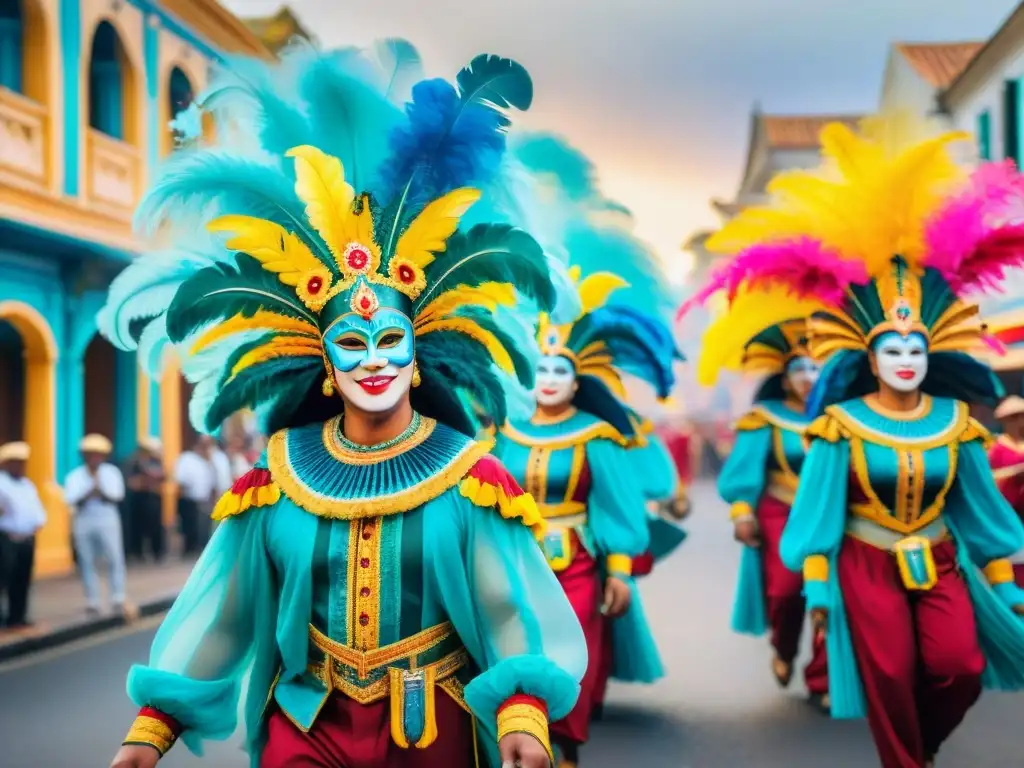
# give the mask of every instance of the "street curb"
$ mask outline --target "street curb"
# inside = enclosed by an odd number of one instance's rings
[[[93,620],[85,620],[58,627],[52,631],[38,636],[29,636],[13,642],[0,645],[0,663],[31,654],[47,650],[97,634],[121,627],[129,626],[131,622],[127,621],[123,616],[114,615],[101,617]],[[145,618],[168,611],[179,593],[175,592],[137,604],[138,618]]]

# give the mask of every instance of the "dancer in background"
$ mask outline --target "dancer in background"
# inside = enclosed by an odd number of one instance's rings
[[[501,430],[496,452],[523,487],[535,497],[548,529],[540,543],[549,564],[573,606],[586,637],[590,661],[576,708],[564,719],[552,725],[552,737],[561,754],[563,767],[579,763],[579,747],[587,741],[606,619],[612,624],[612,642],[621,650],[612,673],[634,682],[654,682],[664,672],[632,578],[632,560],[648,549],[648,530],[643,512],[645,501],[640,481],[622,470],[632,463],[625,449],[634,433],[630,414],[623,402],[625,392],[618,365],[645,359],[652,365],[664,364],[653,339],[642,332],[647,319],[630,308],[603,306],[610,293],[625,284],[617,275],[595,272],[579,282],[581,313],[572,323],[555,325],[542,316],[538,336],[542,356],[536,368],[536,411],[530,419],[508,421]],[[666,396],[671,385],[670,370],[648,375],[669,384],[657,394]]]
[[[989,460],[999,489],[1018,516],[1024,519],[1024,398],[1016,395],[1010,395],[995,410],[994,415],[1004,430],[990,447]],[[1011,556],[1016,584],[1024,588],[1024,551]]]
[[[552,265],[528,233],[503,225],[459,226],[500,157],[510,119],[504,107],[529,107],[533,86],[525,69],[509,59],[481,55],[458,74],[458,87],[438,78],[417,83],[404,113],[379,86],[398,82],[366,52],[296,50],[280,65],[238,61],[212,85],[219,148],[178,153],[140,205],[139,218],[176,235],[175,254],[188,253],[185,263],[156,254],[135,262],[115,281],[99,327],[118,345],[131,348],[165,330],[195,386],[190,412],[200,430],[211,432],[242,407],[259,414],[261,432],[271,435],[266,452],[218,503],[213,514],[221,522],[155,639],[148,664],[131,669],[127,691],[141,710],[113,764],[119,768],[150,768],[179,738],[195,752],[204,740],[230,737],[241,705],[252,766],[351,766],[360,768],[497,767],[547,768],[552,759],[547,725],[573,708],[586,664],[584,637],[532,533],[543,524],[533,503],[480,442],[455,392],[464,388],[500,422],[517,372],[529,386],[531,369],[492,318],[496,306],[525,298],[548,310],[553,306]],[[196,216],[224,240],[197,244]],[[164,305],[171,276],[183,281]]]
[[[1024,687],[1024,625],[1015,612],[1024,609],[1007,557],[1024,546],[1024,526],[996,489],[984,450],[987,432],[969,416],[967,402],[995,403],[1002,389],[992,372],[969,354],[984,338],[976,306],[958,297],[999,282],[1008,266],[1024,262],[1024,230],[1010,221],[1023,181],[1011,166],[986,166],[964,179],[947,146],[964,135],[914,136],[906,116],[866,120],[860,134],[833,123],[820,134],[826,169],[785,173],[769,185],[776,196],[768,206],[743,212],[715,235],[715,244],[740,251],[717,280],[729,293],[766,286],[788,289],[793,301],[815,305],[809,326],[809,352],[824,365],[807,410],[818,417],[807,430],[811,443],[779,549],[785,566],[804,574],[807,602],[817,625],[826,629],[831,707],[834,718],[867,716],[882,768],[924,768],[935,764],[936,754],[987,685],[1011,690]]]

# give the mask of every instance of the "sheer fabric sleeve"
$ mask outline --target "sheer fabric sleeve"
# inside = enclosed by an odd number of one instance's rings
[[[235,730],[241,685],[255,649],[257,615],[264,609],[260,604],[273,594],[271,567],[265,545],[265,520],[269,510],[259,509],[227,519],[218,527],[154,639],[148,665],[135,665],[129,672],[127,692],[137,706],[152,708],[173,718],[182,726],[182,738],[192,751],[200,755],[203,739],[225,739]]]

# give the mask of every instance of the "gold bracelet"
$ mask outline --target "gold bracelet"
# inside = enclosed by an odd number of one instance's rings
[[[829,574],[829,563],[827,558],[823,555],[809,555],[804,561],[803,566],[803,577],[805,581],[824,582],[828,580]]]
[[[153,747],[163,756],[170,750],[177,738],[172,729],[159,719],[147,716],[137,716],[121,745],[147,745]]]
[[[554,760],[553,752],[550,744],[548,719],[545,713],[532,704],[523,703],[510,705],[502,708],[497,715],[497,736],[499,743],[503,737],[512,733],[523,733],[531,736],[541,743],[553,764]]]
[[[753,518],[754,514],[751,505],[746,502],[740,501],[732,504],[730,510],[730,518],[733,522],[743,518]]]
[[[1007,558],[990,561],[984,569],[984,573],[990,585],[994,585],[1013,582],[1015,580],[1012,564]]]
[[[620,554],[611,554],[606,557],[606,568],[611,575],[618,575],[628,577],[632,575],[632,558],[626,555]]]

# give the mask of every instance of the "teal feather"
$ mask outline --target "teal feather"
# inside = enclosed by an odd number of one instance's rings
[[[166,359],[166,353],[170,343],[166,331],[166,317],[162,315],[150,321],[140,335],[136,354],[138,363],[144,373],[154,379],[158,379],[163,370]]]
[[[235,269],[225,265],[204,269],[181,286],[167,312],[167,330],[171,341],[179,342],[202,326],[240,313],[248,317],[262,309],[281,313],[293,318],[306,320],[315,325],[318,320],[300,301],[292,288],[281,283],[275,275],[264,270],[257,260],[245,254],[237,254]]]
[[[384,75],[383,94],[392,104],[401,105],[410,99],[412,86],[424,78],[424,70],[419,52],[409,41],[399,38],[387,38],[374,43],[372,49]]]
[[[416,406],[429,416],[439,417],[428,411],[436,397],[450,406],[452,402],[458,407],[465,422],[465,427],[457,427],[472,435],[472,420],[454,391],[461,389],[471,396],[496,423],[504,423],[508,414],[504,388],[490,356],[482,345],[468,342],[460,333],[449,331],[439,331],[424,336],[416,341],[422,384],[413,391]]]
[[[484,330],[493,334],[499,342],[508,352],[514,367],[516,377],[523,386],[533,387],[534,369],[531,359],[519,349],[511,333],[486,309],[479,307],[463,307],[456,313],[460,316],[472,319],[474,323]]]
[[[538,243],[526,233],[509,225],[477,225],[467,232],[458,232],[449,239],[445,251],[436,255],[435,261],[430,265],[430,282],[427,289],[418,299],[413,312],[418,312],[433,299],[447,291],[463,285],[474,287],[486,282],[512,283],[522,295],[534,299],[546,311],[553,306],[556,298],[548,274],[547,260]]]
[[[206,412],[204,425],[206,430],[214,429],[234,413],[264,400],[268,391],[273,391],[279,403],[291,403],[292,410],[299,407],[305,394],[323,374],[322,362],[318,358],[302,357],[283,357],[272,359],[246,369],[228,381],[221,383],[215,399]],[[278,417],[283,415],[278,408]]]
[[[523,66],[512,60],[493,55],[484,54],[476,57],[464,68],[460,71],[456,79],[463,104],[480,103],[490,104],[500,109],[514,108],[524,112],[530,108],[533,98],[533,84],[528,72]]]
[[[517,136],[510,142],[514,153],[518,160],[535,175],[556,177],[558,185],[571,201],[589,203],[600,197],[595,166],[587,156],[569,144],[564,138],[548,133],[525,133]]]

